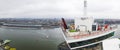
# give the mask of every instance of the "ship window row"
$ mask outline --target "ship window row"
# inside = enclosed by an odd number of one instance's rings
[[[73,43],[69,43],[69,44],[71,48],[81,46],[87,45],[93,43],[98,42],[102,40],[104,40],[114,35],[114,32],[111,32],[111,33],[100,37],[88,40],[84,41],[77,42]]]

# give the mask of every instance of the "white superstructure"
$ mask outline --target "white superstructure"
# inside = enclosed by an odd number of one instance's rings
[[[81,31],[92,31],[92,26],[94,22],[94,19],[89,17],[90,18],[75,18],[75,29],[79,29]]]

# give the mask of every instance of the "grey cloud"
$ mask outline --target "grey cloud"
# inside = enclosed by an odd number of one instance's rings
[[[83,12],[83,0],[0,0],[0,17],[15,17],[24,16],[22,17],[28,16],[26,17],[33,16],[82,16]],[[119,11],[120,7],[119,0],[88,0],[88,15],[93,16],[112,16],[116,15],[120,16],[119,14],[120,10]]]

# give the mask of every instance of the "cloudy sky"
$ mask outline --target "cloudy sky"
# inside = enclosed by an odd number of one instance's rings
[[[32,17],[34,18],[49,17],[70,17],[77,16],[75,17],[83,16],[83,1],[85,0],[0,0],[0,18],[24,18],[22,17],[29,18],[27,17],[32,18]],[[120,17],[120,0],[88,0],[88,7],[87,12],[88,10],[88,15],[86,16],[91,16],[97,18],[120,18],[119,15]]]

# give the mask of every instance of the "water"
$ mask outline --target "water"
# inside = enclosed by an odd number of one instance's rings
[[[19,50],[57,50],[57,46],[64,41],[63,37],[61,33],[62,33],[62,30],[59,28],[45,29],[33,29],[29,28],[25,29],[19,28],[6,28],[2,27],[1,29],[0,27],[0,39],[8,39],[13,41],[10,43],[11,48],[12,47],[18,48],[16,49]]]
[[[59,28],[45,29],[40,29],[26,28],[9,28],[1,27],[0,30],[0,39],[8,39],[13,41],[10,43],[11,48],[12,47],[18,48],[16,49],[19,50],[58,50],[57,47],[58,45],[64,41],[62,34],[62,30]],[[118,37],[116,38],[120,38],[120,30],[119,32],[120,28],[120,24],[118,27],[118,30],[116,32],[114,37],[112,38]]]

